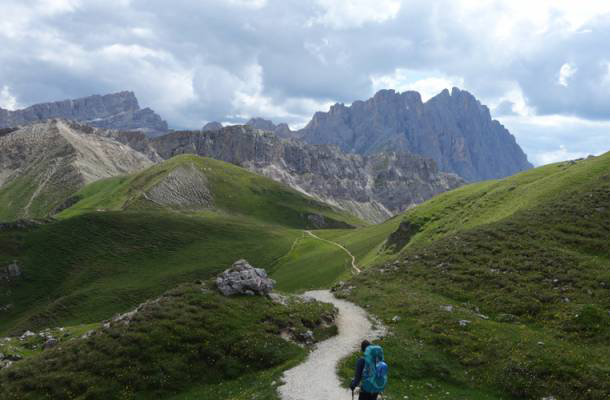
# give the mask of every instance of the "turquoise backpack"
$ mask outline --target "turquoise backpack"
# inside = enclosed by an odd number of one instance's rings
[[[363,372],[363,377],[361,387],[361,389],[368,393],[382,393],[387,385],[388,377],[388,366],[384,361],[383,348],[376,345],[369,345],[366,349],[364,355],[365,364]]]

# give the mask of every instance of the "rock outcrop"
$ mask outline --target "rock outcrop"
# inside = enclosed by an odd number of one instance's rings
[[[151,135],[158,135],[168,131],[167,123],[150,108],[141,109],[133,92],[126,91],[107,95],[97,95],[71,100],[67,100],[49,103],[36,104],[21,110],[11,111],[0,108],[0,128],[15,127],[45,121],[52,118],[59,118],[72,120],[85,123],[91,126],[107,129],[126,130],[136,130],[145,132]]]
[[[209,122],[203,126],[202,131],[217,131],[223,128],[223,126],[220,122],[212,121],[213,122]]]
[[[349,106],[334,104],[328,112],[317,112],[307,126],[295,134],[310,144],[335,144],[344,151],[367,155],[383,151],[405,151],[433,159],[442,171],[455,173],[469,181],[476,181],[504,177],[532,167],[513,136],[497,121],[491,119],[489,109],[468,92],[454,88],[450,93],[447,89],[424,103],[419,93],[411,91],[398,93],[393,90],[381,90],[371,99],[364,101],[355,101]]]
[[[228,296],[237,294],[254,295],[267,295],[272,291],[275,281],[269,278],[265,270],[251,266],[247,261],[242,259],[235,262],[232,266],[217,277],[216,282],[217,287],[223,295]]]
[[[380,222],[441,192],[460,186],[463,182],[457,175],[440,172],[433,160],[402,152],[369,155],[365,156],[343,153],[338,147],[323,145],[309,145],[297,140],[281,139],[271,133],[245,126],[228,126],[219,131],[190,131],[176,132],[154,139],[151,144],[164,160],[180,154],[196,154],[236,164],[280,182],[315,198],[340,208],[371,222]]]
[[[273,121],[263,119],[263,118],[256,117],[249,120],[245,125],[250,126],[253,128],[268,132],[271,132],[281,138],[291,138],[294,133],[286,123],[281,123],[277,125],[272,122]]]
[[[17,261],[13,261],[13,262],[3,267],[0,267],[0,281],[6,280],[7,281],[12,281],[17,279],[21,277],[22,273],[21,267]]]

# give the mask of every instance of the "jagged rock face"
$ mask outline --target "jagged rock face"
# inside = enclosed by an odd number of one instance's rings
[[[398,93],[392,90],[383,90],[367,101],[356,101],[349,107],[337,103],[327,112],[318,112],[304,129],[297,132],[299,137],[311,144],[335,144],[345,151],[361,154],[371,154],[382,151],[405,151],[434,159],[442,171],[453,172],[470,181],[474,181],[504,177],[532,167],[513,136],[498,121],[492,120],[488,109],[468,92],[453,88],[451,94],[447,89],[424,103],[417,92]]]
[[[0,203],[3,207],[0,211],[0,220],[45,217],[74,193],[86,184],[100,179],[134,172],[153,165],[152,161],[145,155],[111,138],[104,136],[102,130],[66,121],[53,119],[46,122],[30,125],[0,137]]]
[[[152,145],[161,157],[167,159],[180,154],[190,153],[213,158],[236,164],[285,184],[313,197],[340,208],[371,222],[380,222],[413,205],[424,201],[438,193],[460,186],[464,181],[455,175],[439,172],[434,161],[405,153],[392,153],[363,156],[344,153],[335,146],[305,144],[301,141],[281,139],[271,133],[258,130],[248,126],[229,126],[219,131],[197,132],[188,131],[172,133],[152,140]]]
[[[211,121],[213,122],[209,122],[203,126],[202,131],[215,131],[219,130],[223,128],[223,125],[220,123],[216,121]]]
[[[216,284],[219,290],[223,295],[228,296],[237,294],[254,295],[265,295],[270,293],[274,287],[275,281],[269,278],[265,270],[251,266],[247,261],[242,259],[235,262],[232,266],[217,277]]]
[[[253,128],[269,132],[273,132],[275,134],[279,137],[284,138],[289,138],[293,136],[293,132],[291,131],[289,127],[286,123],[282,123],[275,125],[272,121],[263,119],[263,118],[256,117],[249,120],[245,125],[250,126]]]
[[[62,118],[82,122],[95,127],[122,130],[139,130],[152,135],[157,135],[168,131],[167,123],[150,108],[140,109],[138,102],[133,92],[126,91],[102,96],[96,95],[73,100],[66,100],[57,102],[37,104],[21,110],[11,111],[0,109],[0,128],[15,127],[38,122],[42,122],[52,118]]]

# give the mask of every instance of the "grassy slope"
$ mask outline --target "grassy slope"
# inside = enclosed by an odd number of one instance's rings
[[[591,160],[545,166],[507,179],[471,185],[439,196],[406,213],[404,219],[421,228],[394,262],[385,263],[383,268],[371,268],[351,282],[358,287],[347,297],[361,304],[369,304],[372,311],[386,321],[395,333],[383,341],[391,362],[394,379],[389,390],[391,395],[408,394],[410,399],[439,398],[539,398],[552,395],[559,399],[599,399],[610,397],[610,314],[610,153]],[[402,318],[397,324],[389,321],[396,315]],[[447,304],[454,307],[452,313],[443,309]],[[461,327],[458,320],[468,320],[467,326]]]
[[[143,307],[127,326],[122,321],[99,329],[91,337],[65,341],[53,349],[44,351],[0,372],[0,399],[74,398],[113,399],[188,398],[190,394],[199,393],[196,398],[208,398],[225,384],[235,389],[240,382],[247,381],[255,374],[259,384],[248,388],[250,396],[269,399],[276,398],[271,383],[281,369],[304,359],[307,350],[280,338],[280,330],[291,328],[297,333],[312,329],[315,339],[320,340],[334,333],[334,328],[323,323],[332,319],[333,307],[327,304],[292,300],[285,306],[274,303],[263,297],[224,297],[200,284],[185,284],[164,294],[159,301],[150,303]],[[225,389],[222,398],[231,398]]]
[[[289,252],[276,263],[271,271],[271,277],[277,281],[279,290],[290,292],[301,292],[306,290],[328,288],[340,279],[350,278],[351,272],[351,259],[344,251],[333,245],[312,237],[303,234],[295,240]]]
[[[77,194],[82,200],[60,214],[60,221],[26,231],[0,232],[0,263],[7,263],[16,258],[24,268],[24,278],[7,290],[0,291],[0,303],[14,306],[0,318],[0,334],[55,325],[90,323],[124,310],[181,282],[197,278],[206,278],[226,268],[237,259],[245,258],[255,265],[264,268],[281,267],[277,260],[286,254],[294,240],[301,234],[297,229],[309,227],[308,214],[318,214],[337,221],[360,223],[357,219],[336,211],[285,186],[227,163],[195,156],[180,156],[132,176],[112,178],[88,185]],[[161,180],[173,169],[183,165],[195,165],[205,173],[214,201],[214,211],[162,210],[141,195]],[[337,274],[337,268],[328,271]]]
[[[130,210],[155,209],[159,207],[143,198],[142,194],[158,183],[172,170],[182,165],[193,165],[201,170],[208,180],[209,189],[214,199],[214,209],[221,212],[253,218],[267,222],[298,228],[310,226],[310,222],[305,217],[309,214],[320,214],[332,220],[355,225],[362,225],[362,221],[345,213],[339,212],[284,185],[225,162],[193,155],[181,155],[129,177],[118,177],[93,183],[76,194],[82,199],[71,208],[61,213],[59,217],[64,218],[98,209],[113,210]]]
[[[70,178],[63,182],[54,182],[61,177],[74,174],[73,170],[68,166],[60,164],[59,169],[42,190],[38,191],[40,185],[45,179],[47,171],[52,168],[50,162],[31,165],[26,172],[0,189],[0,221],[10,221],[22,218],[44,218],[63,201],[79,188]]]
[[[0,332],[4,332],[58,325],[94,322],[125,310],[146,299],[157,295],[180,282],[206,278],[221,271],[237,259],[245,258],[255,265],[266,268],[287,252],[294,239],[300,232],[273,225],[264,225],[240,218],[210,214],[205,217],[184,215],[176,213],[147,213],[108,212],[86,214],[50,224],[25,232],[0,232],[0,250],[6,259],[17,258],[23,266],[24,278],[14,284],[9,292],[0,292],[0,304],[13,303],[13,308],[0,319]]]

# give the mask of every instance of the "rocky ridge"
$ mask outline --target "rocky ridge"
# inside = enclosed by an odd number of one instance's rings
[[[309,145],[297,140],[280,139],[276,135],[246,126],[230,126],[217,131],[189,131],[175,132],[152,140],[151,145],[164,160],[180,154],[195,154],[236,164],[285,184],[308,195],[349,212],[371,222],[380,222],[416,204],[424,201],[436,194],[460,186],[463,182],[457,175],[440,172],[433,160],[402,152],[396,152],[363,156],[343,153],[338,147],[323,145]]]
[[[32,191],[17,196],[25,201],[12,204],[13,213],[9,215],[0,214],[0,219],[44,217],[70,206],[71,196],[84,185],[102,178],[134,172],[180,154],[195,154],[235,164],[283,183],[306,194],[372,222],[380,222],[440,192],[462,185],[462,180],[455,175],[440,172],[432,160],[402,152],[396,152],[363,156],[343,153],[338,147],[325,145],[310,145],[294,139],[282,139],[271,133],[247,126],[231,126],[212,131],[192,131],[174,132],[151,140],[143,132],[106,130],[62,120],[51,120],[44,123],[29,125],[0,137],[0,201],[4,191],[9,202],[16,193],[8,193],[8,186],[16,187],[18,182],[34,182]],[[146,195],[163,205],[210,208],[214,201],[205,186],[205,177],[186,170],[179,170],[160,186]],[[181,189],[179,193],[174,190],[179,182]]]
[[[286,123],[281,123],[277,125],[272,122],[272,121],[257,117],[255,117],[246,122],[245,125],[250,126],[254,128],[262,131],[271,132],[281,138],[288,138],[293,137],[294,133]]]
[[[153,165],[154,159],[108,136],[110,132],[67,121],[52,119],[42,123],[32,124],[0,137],[0,200],[5,206],[0,212],[0,219],[30,218],[45,217],[84,185],[100,179],[134,172]]]
[[[84,123],[94,127],[108,129],[141,131],[154,136],[168,131],[168,124],[150,108],[141,109],[134,92],[124,91],[118,93],[103,95],[95,95],[77,99],[46,103],[36,104],[21,110],[11,111],[0,108],[0,128],[10,128],[45,121],[52,118],[59,118],[72,120]]]
[[[475,181],[505,177],[532,167],[513,136],[497,120],[492,120],[489,109],[468,92],[455,88],[450,92],[446,89],[436,96],[423,103],[419,92],[410,91],[399,93],[392,90],[382,90],[366,101],[355,101],[349,107],[339,103],[332,106],[328,112],[317,112],[307,126],[295,134],[310,144],[333,144],[339,146],[343,151],[367,155],[383,151],[405,151],[433,159],[442,171],[454,172],[468,181]]]

